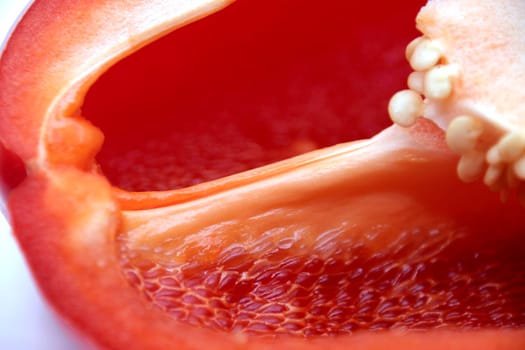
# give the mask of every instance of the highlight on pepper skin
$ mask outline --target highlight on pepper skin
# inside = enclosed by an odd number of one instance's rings
[[[42,297],[38,290],[17,244],[14,239],[11,229],[7,220],[5,203],[1,203],[0,216],[0,275],[0,310],[0,349],[47,350],[88,350],[87,346],[77,337],[73,336],[69,328],[65,326],[59,318],[49,309],[49,305]],[[2,0],[0,4],[0,43],[4,44],[11,27],[30,0]]]

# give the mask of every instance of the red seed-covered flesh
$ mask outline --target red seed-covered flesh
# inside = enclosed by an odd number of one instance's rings
[[[389,124],[386,105],[392,93],[403,87],[409,68],[404,59],[405,45],[418,34],[410,24],[424,1],[414,0],[401,7],[395,2],[383,2],[381,12],[375,3],[340,1],[322,3],[293,0],[240,0],[223,11],[181,29],[128,57],[106,72],[88,92],[81,113],[104,132],[105,142],[97,158],[101,171],[113,185],[128,191],[147,191],[180,188],[237,173],[324,146],[372,136]],[[233,237],[244,227],[234,227],[230,243],[204,247],[206,240],[199,241],[197,248],[184,243],[191,232],[176,232],[175,237],[162,238],[163,232],[148,232],[155,240],[134,233],[118,235],[123,276],[147,301],[180,322],[221,331],[270,336],[327,336],[348,334],[364,330],[452,328],[457,329],[525,327],[525,258],[522,253],[525,238],[511,241],[498,239],[498,232],[484,232],[482,227],[441,226],[439,218],[422,228],[368,227],[366,232],[353,233],[351,218],[343,226],[328,230],[312,224],[309,232],[301,216],[290,230],[277,220],[270,230]]]
[[[424,0],[412,0],[402,7],[384,2],[384,11],[352,1],[332,1],[319,6],[316,2],[269,0],[239,0],[221,12],[178,30],[121,61],[102,76],[88,92],[81,113],[103,131],[105,136],[104,145],[97,158],[101,171],[114,185],[129,191],[165,190],[184,187],[233,174],[294,156],[314,149],[352,140],[370,137],[391,124],[386,111],[388,101],[393,92],[402,88],[410,69],[404,58],[405,45],[417,34],[411,23]]]
[[[121,255],[124,273],[128,281],[153,304],[182,322],[224,331],[270,336],[291,335],[307,337],[348,334],[363,330],[456,328],[465,329],[488,328],[516,328],[525,326],[525,258],[520,250],[524,242],[504,243],[492,241],[478,242],[471,236],[444,228],[403,232],[383,249],[374,251],[369,244],[381,240],[382,234],[375,231],[358,240],[349,239],[340,231],[327,232],[318,236],[309,254],[297,254],[303,249],[301,240],[283,239],[272,245],[263,240],[254,244],[225,247],[214,261],[191,260],[180,262],[170,259],[174,253],[157,248],[155,254],[164,254],[167,258],[162,261],[145,261],[141,252],[129,251],[122,236]]]

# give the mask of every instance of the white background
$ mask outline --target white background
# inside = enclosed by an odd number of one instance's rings
[[[0,214],[0,350],[73,350],[81,348],[77,340],[73,340],[73,336],[69,333],[42,299],[29,273],[22,256],[13,238],[6,219]],[[31,0],[0,0],[0,43],[4,43],[12,26]]]

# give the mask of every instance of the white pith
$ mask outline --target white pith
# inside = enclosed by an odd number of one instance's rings
[[[471,182],[480,179],[492,190],[500,191],[505,198],[512,190],[517,189],[521,197],[525,197],[522,184],[525,179],[525,126],[522,119],[523,95],[520,82],[525,80],[519,73],[525,63],[525,45],[523,26],[525,22],[525,2],[517,0],[489,0],[474,2],[467,0],[433,0],[418,14],[418,27],[424,34],[408,44],[406,50],[406,58],[414,70],[407,79],[408,90],[394,95],[389,106],[389,113],[394,123],[405,127],[413,124],[418,117],[424,117],[432,120],[444,130],[449,148],[460,156],[457,169],[458,177],[464,181]],[[491,60],[490,54],[508,58],[508,65],[502,65],[499,59]],[[416,118],[413,112],[406,118],[407,111],[422,110]],[[423,102],[418,101],[412,94],[419,94]],[[464,39],[465,33],[475,34],[468,37],[469,42]]]

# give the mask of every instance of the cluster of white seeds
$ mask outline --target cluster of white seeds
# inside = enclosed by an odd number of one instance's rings
[[[414,70],[409,76],[407,81],[408,89],[397,92],[392,98],[389,104],[389,113],[392,119],[396,124],[407,127],[413,125],[418,117],[423,116],[424,103],[423,96],[429,99],[442,100],[447,98],[452,94],[453,88],[453,80],[458,74],[458,69],[452,64],[441,64],[443,53],[442,45],[438,41],[429,39],[422,37],[418,37],[408,44],[405,54],[407,59]]]
[[[447,128],[446,135],[446,141],[451,150],[460,155],[457,169],[458,177],[465,182],[472,182],[482,177],[485,184],[493,190],[500,191],[505,197],[511,189],[519,187],[521,181],[525,180],[525,133],[511,132],[494,137],[493,130],[485,130],[486,123],[478,117],[469,115],[460,115],[452,119]],[[388,110],[393,123],[404,127],[408,127],[414,124],[417,118],[424,115],[425,104],[443,102],[453,94],[454,82],[459,74],[459,68],[452,63],[445,63],[444,49],[440,41],[422,37],[418,37],[408,44],[406,50],[406,58],[414,71],[410,74],[407,81],[408,89],[397,92],[390,100]]]

